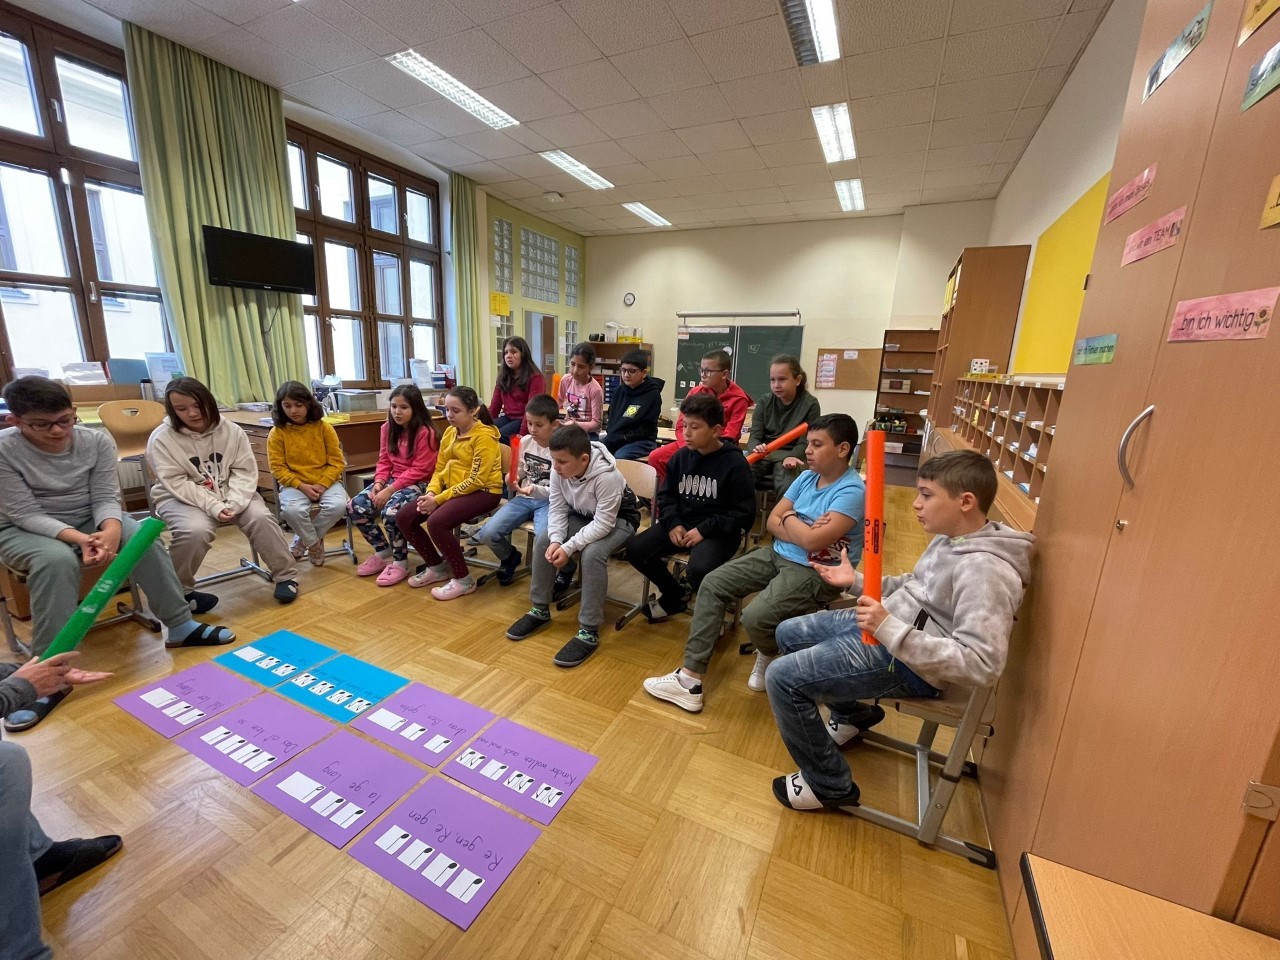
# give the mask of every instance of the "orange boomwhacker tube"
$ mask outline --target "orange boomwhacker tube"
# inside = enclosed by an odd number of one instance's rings
[[[866,434],[866,452],[867,474],[865,509],[863,557],[864,573],[864,584],[861,595],[880,601],[881,593],[884,526],[884,494],[885,432],[878,430],[869,430]],[[863,630],[862,642],[867,645],[879,645],[872,632]]]
[[[518,484],[518,471],[519,457],[520,437],[518,433],[510,437],[511,457],[509,480],[510,487],[514,489]]]
[[[760,461],[768,453],[788,445],[806,434],[808,430],[808,423],[803,423],[795,428],[780,436],[766,445],[767,449],[766,454],[749,453],[746,458],[749,463],[753,464]]]

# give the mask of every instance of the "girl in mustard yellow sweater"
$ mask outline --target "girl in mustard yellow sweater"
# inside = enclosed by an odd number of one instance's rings
[[[458,386],[445,397],[445,415],[450,425],[442,437],[434,473],[426,493],[413,503],[407,503],[396,516],[400,530],[428,564],[426,570],[408,579],[412,588],[449,581],[431,590],[435,599],[448,600],[473,592],[476,588],[455,532],[456,528],[498,507],[503,487],[502,462],[498,431],[472,387]]]
[[[323,565],[325,557],[324,536],[345,513],[348,497],[342,481],[345,467],[344,457],[335,429],[323,420],[324,410],[309,389],[299,381],[286,381],[277,392],[273,412],[274,426],[268,436],[268,455],[271,472],[280,485],[279,502],[281,515],[295,534],[291,547],[292,555],[299,560],[305,555],[314,566]],[[320,507],[313,518],[311,510],[317,503]]]

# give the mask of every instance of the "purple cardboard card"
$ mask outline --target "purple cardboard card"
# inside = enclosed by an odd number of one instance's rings
[[[443,778],[433,777],[366,833],[348,850],[351,856],[462,929],[467,929],[538,837],[540,829],[464,791]]]
[[[325,736],[335,728],[333,724],[302,708],[293,705],[269,693],[262,694],[227,712],[216,719],[180,736],[176,742],[199,758],[244,786],[248,786]]]
[[[509,807],[543,824],[550,824],[597,762],[597,758],[506,719],[501,719],[441,768],[442,772]]]
[[[207,662],[158,680],[152,681],[115,699],[114,703],[166,738],[171,738],[259,693],[261,688]]]
[[[437,766],[493,718],[495,714],[420,683],[416,683],[389,697],[354,721],[351,725],[418,761]]]
[[[339,731],[257,783],[252,791],[292,818],[338,848],[343,847],[423,778],[426,771],[347,731]]]

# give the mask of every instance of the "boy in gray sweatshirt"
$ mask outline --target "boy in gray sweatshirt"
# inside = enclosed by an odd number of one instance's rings
[[[914,510],[922,527],[935,536],[910,574],[883,578],[883,603],[861,595],[855,608],[819,612],[783,622],[775,633],[781,655],[767,668],[766,687],[783,742],[801,770],[773,781],[774,796],[785,806],[802,811],[857,805],[860,793],[840,749],[884,717],[884,710],[857,702],[880,697],[936,697],[948,683],[971,689],[994,684],[1004,669],[1011,626],[1029,579],[1034,537],[986,519],[998,487],[994,466],[977,452],[965,450],[936,456],[920,466]],[[826,583],[859,593],[863,582],[844,555],[839,566],[815,568]],[[825,726],[817,707],[821,702],[830,708],[831,718]],[[862,630],[871,630],[878,644],[864,645]]]

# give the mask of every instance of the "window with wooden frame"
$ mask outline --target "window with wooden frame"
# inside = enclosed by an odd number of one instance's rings
[[[0,376],[7,380],[27,372],[60,377],[64,363],[143,357],[143,353],[171,350],[132,137],[123,54],[37,16],[0,3]]]
[[[443,291],[441,279],[439,188],[436,182],[350,148],[300,126],[287,125],[289,171],[300,240],[316,246],[318,296],[303,299],[308,361],[313,379],[335,372],[346,385],[386,388],[394,380],[410,376],[409,359],[443,361]]]

